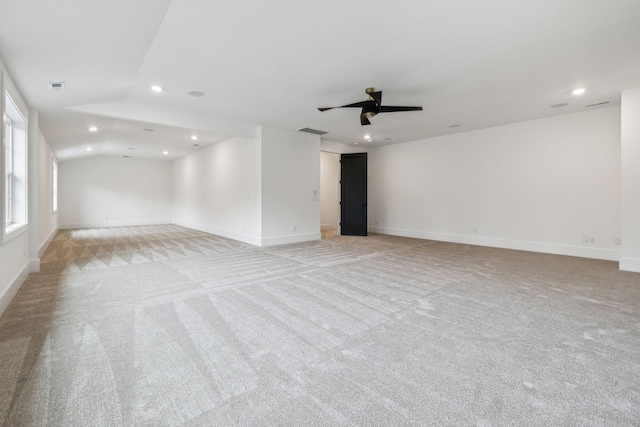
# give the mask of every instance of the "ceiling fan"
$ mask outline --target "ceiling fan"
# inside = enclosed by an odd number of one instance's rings
[[[368,100],[338,107],[318,108],[318,110],[322,112],[336,108],[362,108],[360,118],[361,125],[369,125],[372,123],[368,120],[379,113],[411,111],[422,111],[422,107],[394,106],[381,106],[382,95],[382,91],[377,91],[373,88],[368,88],[364,91],[370,96]]]

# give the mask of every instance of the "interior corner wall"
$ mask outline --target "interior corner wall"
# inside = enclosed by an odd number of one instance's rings
[[[594,110],[387,146],[369,150],[369,212],[370,230],[375,232],[446,241],[612,260],[618,260],[620,253],[621,220],[620,185],[620,106],[613,106]]]
[[[622,251],[620,261],[620,269],[629,271],[640,272],[640,87],[635,89],[623,91],[621,97],[621,148],[622,212]]]
[[[259,140],[235,137],[212,145],[199,151],[173,161],[173,222],[180,225],[260,246],[261,238],[261,146]]]
[[[320,221],[322,230],[338,230],[338,226],[340,194],[340,156],[334,153],[320,152],[320,171],[321,183],[320,187],[321,205],[321,219]]]
[[[75,228],[100,227],[159,224],[171,223],[172,214],[172,164],[167,161],[98,156],[58,163],[59,228]]]
[[[39,235],[38,242],[38,248],[41,255],[46,247],[54,237],[58,229],[58,213],[53,211],[53,163],[54,155],[46,140],[45,136],[39,131],[38,150],[39,150],[38,161],[38,178],[39,182],[38,189],[38,224],[39,222],[38,231]]]
[[[262,245],[266,246],[320,239],[320,137],[316,135],[261,127],[262,159]]]

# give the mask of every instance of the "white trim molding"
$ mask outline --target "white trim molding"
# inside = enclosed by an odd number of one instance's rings
[[[169,224],[173,223],[168,218],[164,220],[150,220],[146,221],[142,220],[130,221],[111,221],[99,222],[77,223],[67,223],[59,224],[59,229],[71,229],[94,228],[120,227],[129,226],[157,225]]]
[[[198,224],[174,220],[169,223],[188,228],[231,239],[250,244],[256,246],[261,246],[261,242],[260,239],[254,236],[224,230]]]
[[[447,242],[516,250],[580,257],[612,261],[616,261],[620,260],[620,250],[600,248],[592,248],[559,244],[554,243],[523,241],[470,235],[459,235],[449,234],[377,227],[370,227],[369,230],[374,233],[416,238]]]
[[[629,258],[627,257],[621,257],[619,263],[619,269],[623,271],[636,272],[640,272],[640,259]]]
[[[181,221],[173,221],[170,223],[180,226],[208,233],[242,242],[261,247],[271,246],[309,241],[317,240],[321,239],[321,232],[289,235],[265,238],[262,238],[215,228]]]
[[[47,238],[40,246],[38,250],[38,257],[42,257],[47,248],[53,240],[55,236],[59,230],[58,228],[55,228],[50,234]]]
[[[305,242],[308,241],[321,240],[321,235],[320,231],[315,233],[311,233],[290,235],[280,236],[276,237],[264,238],[261,241],[261,246],[272,246],[285,244]]]
[[[12,300],[13,300],[31,272],[34,272],[31,270],[32,266],[31,263],[27,263],[21,271],[11,282],[11,283],[5,291],[3,295],[0,295],[0,318],[2,317]]]

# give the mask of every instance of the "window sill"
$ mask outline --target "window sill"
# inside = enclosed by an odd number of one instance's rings
[[[27,223],[23,223],[21,224],[13,224],[5,227],[3,238],[3,244],[7,243],[26,232],[28,230]]]

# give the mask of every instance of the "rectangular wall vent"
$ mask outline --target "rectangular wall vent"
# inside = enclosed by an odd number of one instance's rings
[[[328,133],[328,132],[317,130],[309,128],[302,128],[297,130],[300,130],[298,131],[319,135],[324,135]]]
[[[63,82],[51,82],[50,85],[52,90],[55,91],[63,91],[65,88],[65,83]]]

